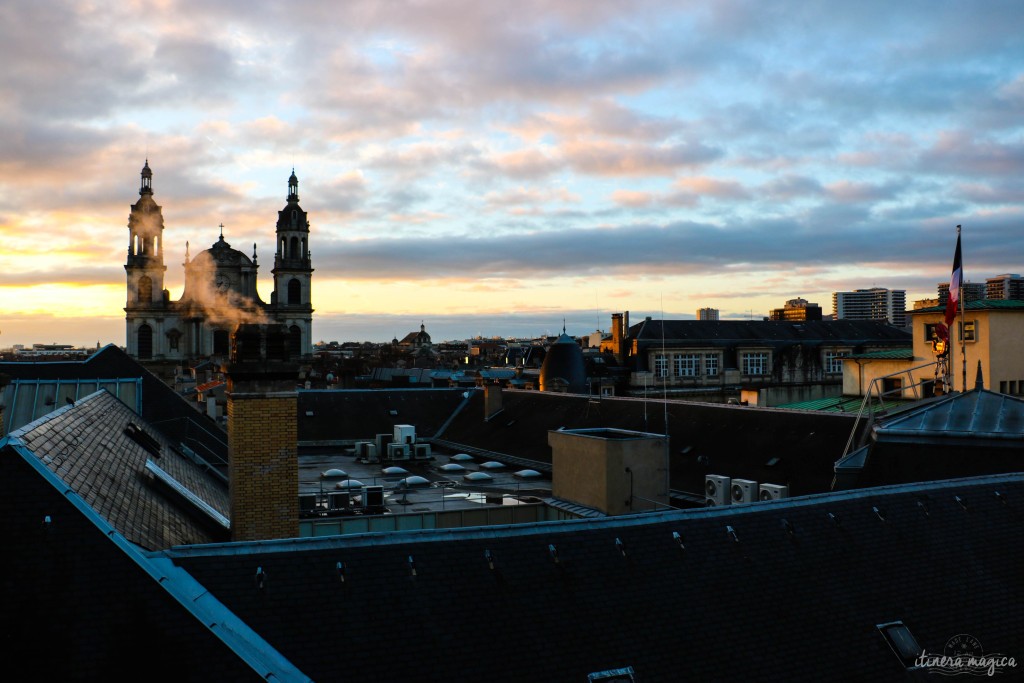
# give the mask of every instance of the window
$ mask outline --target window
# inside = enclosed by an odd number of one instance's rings
[[[936,331],[939,323],[928,323],[924,325],[924,339],[930,342],[938,338]]]
[[[291,305],[302,304],[302,287],[300,281],[294,277],[288,284],[288,304]]]
[[[143,359],[151,359],[153,354],[153,337],[152,328],[148,325],[144,324],[139,327],[137,335],[138,349],[138,358]]]
[[[595,672],[588,674],[588,683],[632,683],[636,680],[634,669],[630,666],[622,668]]]
[[[824,372],[827,374],[841,374],[843,369],[843,362],[839,359],[844,353],[837,351],[824,351]]]
[[[960,334],[960,340],[967,342],[974,342],[977,340],[976,333],[976,320],[966,320],[960,322],[958,326],[959,336]]]
[[[298,326],[292,325],[289,329],[289,337],[288,342],[290,358],[297,359],[302,355],[302,335],[301,330]]]
[[[719,354],[707,354],[704,359],[705,365],[705,374],[708,376],[717,376],[719,372]]]
[[[216,330],[213,334],[213,355],[226,356],[229,352],[229,333],[224,330]]]
[[[907,669],[915,668],[917,659],[923,652],[923,648],[919,645],[907,626],[901,621],[876,625],[877,627],[893,651]]]
[[[668,376],[668,359],[666,355],[659,354],[656,355],[654,364],[655,368],[655,376],[659,378],[664,378]]]
[[[768,353],[762,352],[742,353],[742,371],[744,375],[764,375],[768,374]]]
[[[173,329],[167,333],[169,345],[169,349],[173,351],[179,350],[179,342],[181,334],[178,330]]]
[[[693,377],[699,375],[700,365],[700,354],[682,354],[674,356],[674,374],[678,377]]]
[[[144,275],[138,280],[138,301],[141,303],[152,303],[153,291],[152,279]]]

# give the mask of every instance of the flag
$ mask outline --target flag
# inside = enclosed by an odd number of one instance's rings
[[[956,316],[958,304],[959,305],[963,274],[962,270],[961,251],[961,241],[959,231],[960,226],[958,226],[958,234],[949,288],[949,294],[945,312],[945,324],[947,328],[951,325]]]

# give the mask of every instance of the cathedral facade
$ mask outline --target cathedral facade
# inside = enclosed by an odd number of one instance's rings
[[[185,283],[181,298],[173,302],[164,286],[165,271],[164,224],[161,207],[153,199],[152,172],[147,161],[141,172],[140,198],[131,208],[128,225],[129,241],[125,270],[127,278],[126,325],[126,348],[129,355],[141,361],[182,361],[228,356],[232,332],[239,323],[277,323],[287,327],[290,354],[293,358],[312,355],[311,265],[308,216],[299,206],[298,180],[293,170],[289,179],[286,205],[278,214],[273,274],[274,287],[269,303],[262,301],[257,290],[257,256],[255,243],[251,257],[233,248],[225,241],[222,226],[219,238],[210,248],[191,256],[186,242],[184,267]]]

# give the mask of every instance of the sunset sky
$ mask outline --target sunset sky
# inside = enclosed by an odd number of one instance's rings
[[[611,312],[684,319],[703,306],[720,308],[723,318],[760,318],[798,295],[831,310],[831,291],[877,286],[906,289],[908,302],[935,296],[936,284],[949,279],[958,223],[962,224],[965,280],[1024,272],[1024,2],[827,2],[566,0],[555,2],[186,0],[110,1],[15,0],[0,5],[0,347],[38,342],[123,344],[128,210],[138,196],[140,170],[148,157],[156,202],[163,207],[168,288],[175,299],[181,295],[186,240],[194,253],[215,243],[222,222],[226,240],[248,255],[257,242],[262,299],[270,300],[274,226],[294,167],[312,227],[314,340],[385,341],[425,326],[435,340],[497,335],[532,336],[562,330],[578,335],[609,327]]]

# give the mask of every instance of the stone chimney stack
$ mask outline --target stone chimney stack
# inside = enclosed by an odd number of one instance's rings
[[[232,541],[246,541],[297,537],[299,532],[297,437],[297,396],[298,364],[288,358],[288,333],[283,325],[245,324],[238,325],[233,338],[230,361],[222,367],[227,377],[227,424],[229,451],[229,480]]]
[[[612,313],[612,340],[613,352],[620,365],[623,361],[623,313]]]

